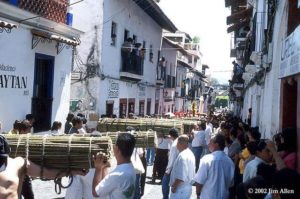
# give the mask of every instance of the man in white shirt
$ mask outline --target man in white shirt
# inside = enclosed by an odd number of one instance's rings
[[[243,182],[245,182],[250,179],[257,176],[257,167],[260,163],[264,163],[266,164],[272,161],[272,154],[268,147],[267,146],[266,142],[262,140],[257,145],[255,158],[247,163],[243,174]]]
[[[222,134],[218,134],[210,140],[209,146],[210,154],[206,155],[202,158],[200,162],[199,169],[194,178],[193,181],[195,181],[197,198],[204,199],[228,199],[229,195],[229,188],[233,185],[234,177],[234,171],[235,167],[233,162],[224,152],[225,142],[225,138]]]
[[[162,187],[163,199],[169,199],[169,195],[170,189],[169,185],[170,181],[170,174],[172,170],[174,163],[179,153],[178,149],[177,148],[177,139],[179,135],[179,133],[177,129],[176,128],[172,128],[169,132],[169,134],[171,138],[173,141],[173,143],[172,143],[169,155],[168,163],[165,174],[164,175],[162,181]]]
[[[135,145],[135,140],[134,136],[129,133],[123,133],[118,135],[116,142],[113,148],[114,154],[116,158],[117,162],[117,167],[108,174],[107,170],[110,165],[106,158],[103,154],[99,153],[96,156],[94,161],[95,169],[95,173],[93,181],[93,193],[94,197],[97,197],[109,199],[132,199],[134,196],[135,184],[135,180],[136,176],[135,171],[130,159],[134,149]]]
[[[200,124],[199,122],[199,131],[193,131],[192,133],[193,138],[192,143],[192,151],[195,157],[195,168],[197,172],[199,165],[199,163],[203,153],[203,149],[206,145],[205,134],[206,125],[204,121],[203,120]]]
[[[204,148],[204,154],[205,154],[209,153],[208,146],[208,145],[210,142],[211,137],[213,133],[213,126],[211,122],[212,119],[209,116],[207,119],[207,123],[205,131],[205,136],[206,144]]]
[[[179,150],[179,154],[174,163],[173,168],[171,172],[170,178],[170,182],[171,190],[170,199],[190,199],[192,192],[192,187],[191,182],[195,174],[195,158],[193,154],[189,148],[188,147],[188,143],[189,139],[187,135],[182,135],[178,137],[177,148]]]

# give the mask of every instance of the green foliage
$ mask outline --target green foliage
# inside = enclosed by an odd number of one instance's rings
[[[222,105],[223,108],[228,106],[229,98],[228,96],[217,96],[216,99],[215,103],[215,107],[221,107]]]
[[[193,43],[200,43],[200,37],[196,36],[194,37],[193,38]]]

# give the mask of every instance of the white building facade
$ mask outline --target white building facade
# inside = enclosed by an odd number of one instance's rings
[[[89,0],[83,2],[84,6],[73,6],[74,13],[79,13],[78,20],[74,19],[74,26],[82,29],[87,33],[82,38],[83,43],[79,49],[78,54],[83,63],[78,64],[79,78],[73,80],[72,89],[74,92],[70,99],[83,101],[83,106],[82,110],[91,113],[95,113],[99,116],[118,117],[126,117],[131,113],[142,116],[147,115],[151,115],[155,113],[155,106],[158,111],[159,93],[156,86],[157,70],[163,28],[176,32],[176,28],[172,23],[163,13],[156,3],[152,0],[140,1],[132,0],[128,1],[118,0],[112,0],[96,1]],[[123,47],[130,37],[133,41],[130,47]],[[87,16],[82,10],[91,10]],[[125,49],[129,49],[129,53],[123,53]],[[85,18],[83,23],[81,18]],[[87,30],[93,30],[92,33]]]
[[[76,47],[80,42],[77,38],[80,36],[81,32],[59,22],[58,18],[49,20],[47,16],[39,17],[29,8],[25,6],[21,8],[18,6],[25,1],[19,1],[19,4],[13,5],[6,1],[0,3],[0,100],[0,119],[4,132],[8,132],[13,126],[14,120],[24,120],[26,114],[32,113],[37,121],[33,128],[35,132],[45,131],[49,130],[53,121],[59,121],[64,122],[69,110],[70,88],[72,60],[72,49]],[[64,20],[65,12],[56,10],[58,15],[62,17],[60,20]],[[63,2],[59,5],[66,6]]]

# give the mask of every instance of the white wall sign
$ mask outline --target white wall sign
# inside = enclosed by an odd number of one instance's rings
[[[108,98],[118,98],[119,96],[119,83],[113,82],[115,81],[110,81],[110,83],[108,93]]]
[[[281,54],[281,62],[280,67],[279,78],[290,76],[295,74],[300,73],[300,26],[298,26],[295,31],[288,36],[282,43]]]
[[[16,71],[16,67],[13,67],[8,65],[0,64],[0,88],[15,89],[26,89],[28,84],[27,77],[28,76],[23,76],[15,74],[10,73],[10,72],[14,72]],[[4,71],[3,73],[1,72]]]
[[[139,97],[145,97],[146,96],[145,91],[146,91],[146,87],[142,86],[140,86],[139,89]]]

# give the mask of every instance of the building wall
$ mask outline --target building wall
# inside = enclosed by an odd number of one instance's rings
[[[69,110],[70,88],[70,75],[72,59],[72,50],[65,48],[61,53],[57,55],[55,46],[56,42],[52,41],[52,43],[45,42],[45,43],[40,42],[34,49],[31,48],[32,44],[32,35],[30,31],[30,27],[21,25],[17,29],[13,29],[10,34],[3,32],[0,36],[0,65],[9,66],[13,67],[15,71],[9,71],[0,69],[0,75],[13,75],[26,78],[27,82],[26,88],[11,88],[11,85],[6,88],[0,88],[0,120],[3,124],[3,130],[7,131],[11,129],[13,124],[16,119],[21,120],[25,119],[25,115],[31,112],[31,99],[33,95],[34,69],[35,65],[35,53],[43,54],[55,57],[54,70],[53,92],[52,115],[52,121],[59,121],[64,122]]]
[[[85,102],[85,110],[91,110],[89,106],[90,102],[95,102],[96,106],[91,111],[95,111],[99,115],[106,114],[106,101],[110,100],[114,101],[114,114],[119,115],[119,98],[135,98],[135,114],[138,114],[139,100],[145,99],[145,113],[146,109],[147,98],[151,98],[151,114],[154,114],[155,98],[156,69],[158,54],[161,44],[162,29],[157,23],[132,1],[114,0],[95,1],[91,0],[87,0],[74,7],[73,11],[78,17],[74,19],[73,26],[84,31],[93,30],[83,35],[81,40],[83,44],[78,50],[81,58],[85,64],[91,63],[94,65],[99,65],[98,74],[94,78],[90,78],[86,81],[76,83],[72,85],[72,90],[76,91],[72,95],[72,99],[83,99]],[[129,31],[129,35],[132,39],[133,34],[137,36],[137,42],[140,43],[146,42],[146,54],[144,64],[144,73],[143,80],[138,83],[126,81],[120,79],[121,60],[121,48],[124,41],[124,33],[125,29]],[[115,46],[111,45],[111,28],[112,22],[117,23],[116,32],[116,42]],[[112,82],[118,84],[117,97],[109,97],[110,86]],[[150,45],[152,45],[153,55],[153,63],[149,59]],[[145,92],[139,92],[140,87],[145,88]]]

